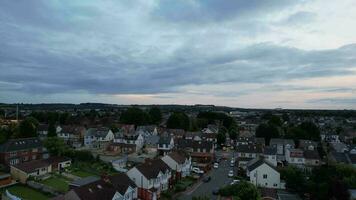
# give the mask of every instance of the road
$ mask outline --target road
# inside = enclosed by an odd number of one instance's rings
[[[221,160],[220,164],[218,169],[213,169],[207,174],[211,177],[211,181],[206,183],[203,182],[199,182],[192,190],[190,190],[179,197],[179,200],[191,200],[193,196],[206,196],[210,198],[208,199],[217,199],[217,196],[212,194],[213,190],[223,186],[224,185],[229,185],[232,180],[232,179],[228,177],[228,171],[232,169],[230,166],[230,160],[232,153],[228,153],[228,160]]]

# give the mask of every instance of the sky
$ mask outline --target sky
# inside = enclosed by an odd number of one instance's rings
[[[356,0],[350,0],[160,0],[96,0],[75,1],[71,0],[0,0],[0,103],[70,103],[93,102],[124,104],[210,104],[249,108],[356,109]]]

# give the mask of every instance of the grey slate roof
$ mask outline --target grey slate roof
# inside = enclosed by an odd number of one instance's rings
[[[264,148],[264,154],[267,155],[276,155],[277,153],[277,149],[276,148],[271,146],[268,146]]]
[[[137,170],[141,172],[147,179],[152,179],[157,177],[160,171],[161,172],[166,173],[166,170],[170,170],[170,167],[164,162],[160,159],[156,159],[154,160],[148,160],[144,163],[137,166],[136,165]]]
[[[42,147],[43,146],[41,141],[38,138],[34,137],[32,138],[13,139],[8,140],[5,144],[0,145],[0,152],[8,152],[24,150],[29,149]]]
[[[106,127],[103,127],[99,128],[92,128],[88,129],[85,135],[88,136],[103,137],[105,137],[106,136],[110,129]]]
[[[318,152],[314,150],[315,151],[311,150],[305,150],[304,153],[303,152],[305,158],[308,159],[320,159],[319,153]]]
[[[285,144],[295,145],[295,142],[291,139],[274,138],[273,138],[270,140],[270,146],[276,144],[280,144],[287,145]]]
[[[258,145],[250,144],[246,145],[241,145],[237,146],[237,150],[236,151],[240,153],[262,153],[263,151],[262,152],[262,147]]]
[[[264,157],[258,157],[254,159],[247,163],[247,167],[248,171],[251,171],[257,168],[263,164],[265,163],[266,164],[275,170],[278,171],[275,166],[274,166],[263,158]]]
[[[172,140],[171,136],[163,136],[159,137],[158,145],[159,144],[170,144],[171,138]]]

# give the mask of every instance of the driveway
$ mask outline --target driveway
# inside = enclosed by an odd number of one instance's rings
[[[193,196],[206,196],[210,198],[208,199],[217,199],[218,196],[213,195],[212,192],[215,189],[223,186],[224,185],[230,184],[230,183],[232,179],[228,177],[228,171],[232,169],[230,166],[230,160],[232,153],[228,153],[228,155],[229,159],[225,161],[226,160],[221,160],[220,164],[218,169],[212,169],[207,175],[212,177],[211,178],[210,182],[204,183],[205,182],[200,182],[196,185],[190,190],[186,192],[179,197],[179,200],[191,200]]]

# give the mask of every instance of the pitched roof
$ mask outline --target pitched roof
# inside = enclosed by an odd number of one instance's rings
[[[118,174],[111,176],[108,177],[110,181],[110,182],[113,186],[119,193],[123,195],[127,191],[128,187],[130,187],[135,188],[136,186],[134,182],[124,173],[118,173]]]
[[[86,133],[85,135],[88,136],[103,137],[105,137],[108,133],[110,130],[109,128],[105,127],[101,127],[99,128],[89,128]]]
[[[170,137],[172,136],[161,136],[159,139],[158,144],[169,144],[170,143],[172,138]]]
[[[237,150],[236,150],[237,152],[246,153],[262,153],[263,151],[262,152],[262,147],[258,145],[250,144],[246,145],[241,145],[237,146]]]
[[[53,164],[70,160],[70,158],[60,157],[54,157],[50,158],[41,160],[35,160],[18,164],[13,166],[12,167],[16,168],[24,172],[29,173],[35,172],[37,170],[41,168],[47,167]]]
[[[31,138],[12,139],[9,140],[5,143],[1,145],[0,146],[0,152],[9,152],[23,150],[29,149],[42,147],[42,143],[37,137],[33,137]]]
[[[263,158],[264,157],[258,157],[254,159],[247,163],[247,169],[250,171],[252,171],[260,166],[264,164],[268,165],[268,166],[277,171],[276,167],[274,166]]]
[[[157,177],[160,171],[161,172],[165,173],[168,170],[170,170],[169,166],[160,159],[156,159],[154,160],[146,160],[146,162],[137,166],[136,165],[137,170],[141,172],[147,179],[152,179]]]
[[[88,184],[87,184],[81,187],[76,188],[72,191],[82,200],[98,200],[96,199],[105,200],[112,200],[116,192],[115,188],[111,186],[112,185],[105,182],[103,180],[99,180]]]
[[[274,138],[273,138],[270,140],[270,145],[276,144],[280,144],[287,145],[285,144],[295,145],[294,141],[291,139]]]
[[[274,147],[272,146],[268,146],[264,148],[264,154],[267,155],[276,155],[277,153],[277,149]]]
[[[16,168],[24,172],[29,173],[35,172],[37,170],[41,168],[47,167],[51,165],[50,163],[45,161],[46,160],[36,160],[32,161],[26,162],[12,166],[12,167]]]
[[[305,150],[304,153],[304,157],[307,159],[320,159],[319,153],[317,151],[313,150]]]
[[[173,153],[169,153],[168,156],[170,157],[179,164],[183,164],[187,158],[183,155],[177,152],[171,152]]]

